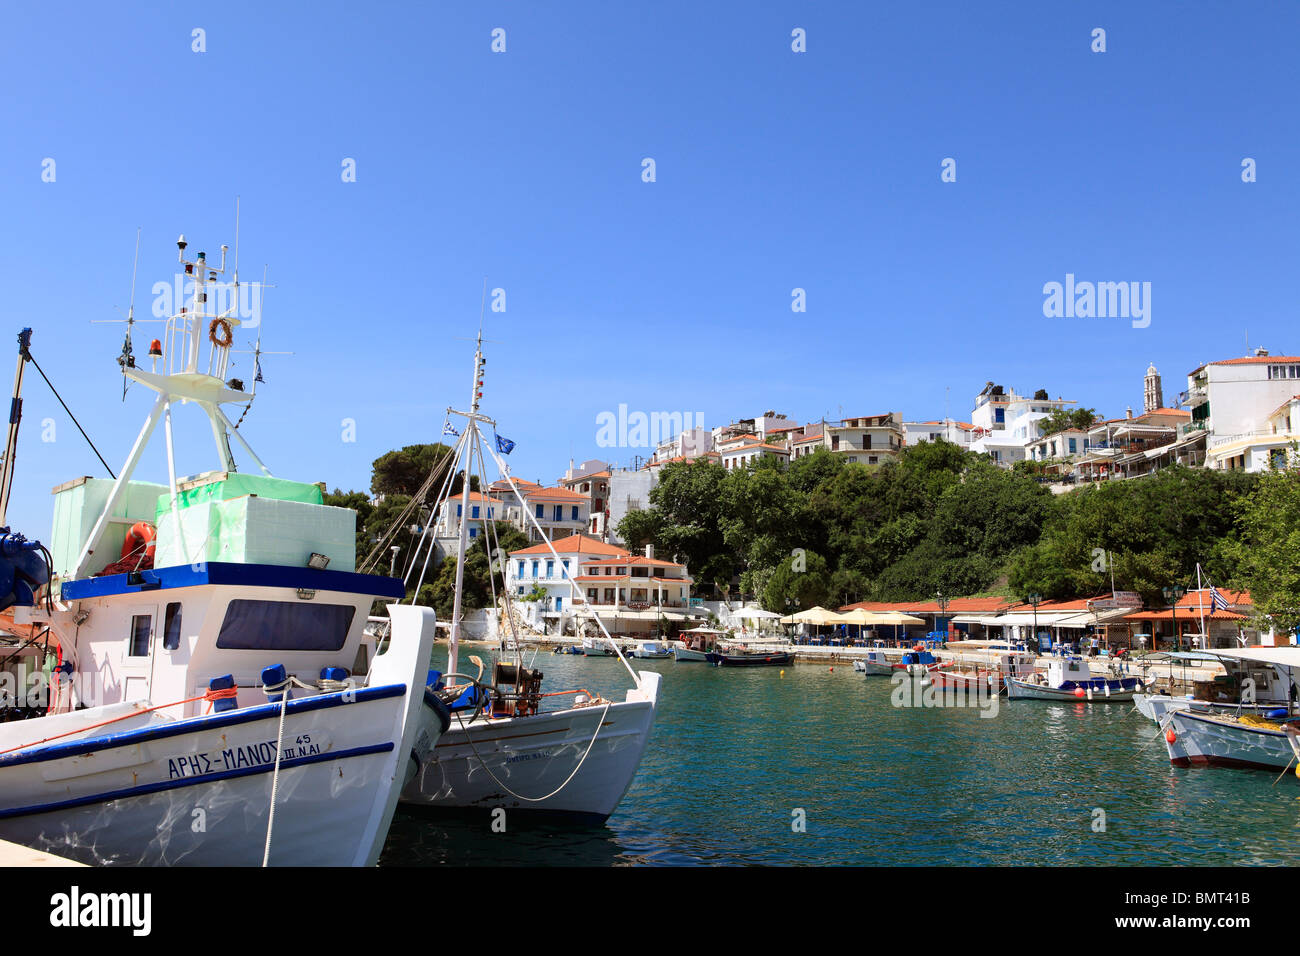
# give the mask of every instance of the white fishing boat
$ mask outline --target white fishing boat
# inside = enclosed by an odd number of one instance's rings
[[[131,311],[121,365],[126,379],[158,394],[125,465],[113,480],[80,478],[54,488],[54,531],[40,583],[50,582],[43,598],[16,586],[4,598],[19,625],[45,631],[59,654],[42,717],[0,724],[0,838],[91,864],[168,865],[372,865],[380,855],[404,776],[439,739],[441,723],[423,718],[423,679],[434,636],[433,615],[428,609],[391,606],[392,634],[382,655],[364,650],[363,630],[372,601],[402,597],[400,580],[353,573],[355,513],[322,505],[318,486],[274,478],[220,406],[251,403],[254,393],[236,379],[225,381],[238,316],[208,309],[208,294],[226,267],[186,258],[182,237],[180,261],[195,290],[191,306],[166,320],[165,336],[150,345],[151,370],[136,367],[131,348]],[[173,450],[173,413],[183,403],[196,405],[202,431],[215,439],[219,469],[189,480],[178,475]],[[161,422],[166,438],[167,486],[132,479],[155,428]],[[3,525],[19,419],[13,416],[5,461],[0,521]],[[30,557],[33,543],[9,534],[3,553]],[[237,472],[232,436],[260,475]],[[28,350],[26,334],[21,338],[16,406]],[[6,557],[5,567],[30,578],[31,567]]]
[[[1113,702],[1130,701],[1144,686],[1138,677],[1115,678],[1093,677],[1086,661],[1076,657],[1050,659],[1046,666],[1046,673],[1036,673],[1022,677],[1006,675],[1004,681],[1009,699],[1030,699],[1087,702]]]
[[[1141,714],[1156,723],[1161,723],[1166,714],[1174,710],[1189,710],[1201,713],[1247,714],[1264,715],[1288,706],[1295,700],[1296,686],[1284,670],[1261,660],[1236,658],[1230,649],[1223,652],[1212,650],[1201,652],[1172,652],[1158,656],[1170,661],[1170,679],[1172,683],[1174,664],[1182,664],[1178,679],[1185,686],[1194,686],[1196,693],[1179,695],[1153,693],[1135,695],[1134,703]],[[1198,675],[1209,662],[1214,671],[1207,675]],[[1149,669],[1147,662],[1158,655],[1149,655],[1143,662],[1144,670]]]
[[[1286,704],[1263,713],[1229,712],[1202,713],[1191,710],[1173,710],[1166,713],[1162,725],[1171,763],[1179,767],[1200,765],[1271,770],[1285,769],[1296,757],[1288,729],[1298,721],[1293,696]],[[1300,647],[1299,646],[1257,647],[1218,650],[1211,652],[1226,661],[1264,664],[1274,668],[1283,687],[1295,688],[1295,676],[1300,665]]]
[[[633,652],[633,657],[640,659],[669,659],[673,656],[671,650],[661,643],[653,642],[642,642],[637,645]]]
[[[401,793],[404,804],[437,810],[506,808],[599,825],[612,813],[634,779],[652,730],[658,702],[660,675],[650,671],[634,671],[571,577],[574,609],[587,612],[601,637],[583,640],[584,652],[591,656],[598,648],[621,661],[634,683],[618,701],[579,688],[542,692],[542,672],[525,667],[520,656],[512,663],[499,659],[492,668],[491,679],[459,672],[459,628],[469,521],[461,521],[446,675],[430,673],[428,700],[445,700],[453,710],[451,726],[419,762],[418,772]],[[484,371],[481,334],[475,355],[474,384],[469,412],[447,411],[466,422],[448,459],[448,475],[464,465],[463,502],[468,498],[469,476],[490,457],[537,533],[559,565],[561,560],[528,507],[500,452],[503,442],[488,443],[482,437],[482,427],[496,428],[494,421],[478,412]],[[514,621],[508,593],[501,594],[502,618],[513,634]],[[483,540],[494,548],[495,524],[484,516],[481,520]],[[424,716],[430,732],[440,724],[441,711],[431,706]],[[427,532],[416,549],[433,547]],[[493,607],[499,605],[493,582]]]
[[[707,652],[690,648],[674,648],[672,655],[676,662],[708,662]]]
[[[893,663],[886,655],[884,649],[872,647],[868,650],[865,657],[854,661],[854,670],[863,673],[867,676],[889,676],[893,674],[895,669]]]

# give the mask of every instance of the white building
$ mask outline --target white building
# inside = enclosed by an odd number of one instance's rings
[[[564,489],[586,496],[588,500],[589,527],[587,531],[595,537],[606,540],[605,532],[608,515],[611,470],[608,464],[600,460],[592,459],[575,468],[572,459],[564,477],[557,484]]]
[[[897,412],[841,419],[840,423],[823,423],[822,445],[833,453],[844,455],[846,462],[875,465],[898,458],[904,443],[901,414]]]
[[[574,534],[553,540],[550,547],[542,543],[511,552],[506,575],[506,588],[517,599],[530,595],[537,587],[544,593],[541,600],[524,602],[520,605],[526,621],[533,626],[541,626],[544,620],[561,620],[571,608],[574,594],[569,577],[578,575],[580,562],[605,558],[630,556],[630,552],[584,534]],[[551,548],[560,556],[558,562]]]
[[[1278,431],[1279,421],[1274,417],[1290,404],[1300,389],[1300,356],[1270,356],[1265,349],[1257,349],[1254,355],[1206,363],[1188,375],[1188,403],[1191,409],[1191,422],[1187,429],[1205,431],[1205,463],[1207,467],[1223,470],[1261,471],[1286,458],[1286,450],[1294,434],[1292,430]],[[1291,429],[1292,424],[1283,417],[1281,427]]]
[[[638,470],[622,469],[612,469],[608,480],[609,494],[606,504],[607,512],[604,522],[605,540],[614,544],[622,543],[617,534],[618,524],[628,512],[651,508],[649,497],[658,477],[658,467],[647,467]]]
[[[525,504],[520,505],[516,496],[508,491],[503,494],[503,510],[502,517],[528,536],[531,541],[542,541],[542,535],[538,533],[538,525],[548,540],[586,532],[589,526],[591,501],[588,495],[562,488],[551,488],[532,486],[520,486]]]
[[[1054,400],[1044,397],[1028,398],[989,381],[976,399],[971,419],[972,431],[971,451],[990,455],[996,463],[1009,466],[1028,457],[1028,445],[1040,439],[1040,429],[1036,423],[1057,409],[1063,409],[1078,403],[1060,398]]]
[[[904,444],[909,446],[928,441],[944,440],[957,445],[964,449],[969,449],[976,428],[973,424],[947,419],[943,421],[903,422]]]
[[[713,436],[710,430],[701,425],[681,432],[673,437],[660,442],[656,447],[652,460],[656,461],[681,460],[689,460],[713,450]]]
[[[720,452],[720,461],[725,469],[731,470],[748,466],[763,458],[774,457],[784,463],[789,461],[790,451],[782,445],[768,444],[754,439],[744,443],[730,445],[726,451]]]

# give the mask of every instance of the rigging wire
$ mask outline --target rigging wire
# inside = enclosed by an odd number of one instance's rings
[[[49,388],[92,449],[112,478],[116,481],[116,475],[105,460],[60,395],[43,371],[28,348],[23,356],[32,363],[46,383]]]

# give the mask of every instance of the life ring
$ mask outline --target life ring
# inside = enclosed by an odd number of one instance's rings
[[[209,329],[209,338],[211,343],[216,346],[224,348],[229,347],[233,342],[233,330],[230,322],[224,318],[216,318],[211,321]],[[222,338],[217,338],[217,331],[219,327],[224,334]]]
[[[137,556],[143,547],[143,557],[137,567],[152,567],[156,545],[156,529],[154,525],[146,521],[139,521],[132,525],[125,537],[121,553],[121,557],[123,561]]]

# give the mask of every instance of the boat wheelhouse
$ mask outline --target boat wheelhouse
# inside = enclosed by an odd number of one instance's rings
[[[166,320],[165,336],[150,345],[151,370],[135,366],[129,328],[121,362],[125,378],[158,394],[125,464],[113,480],[78,479],[55,488],[50,588],[42,600],[17,601],[14,621],[47,632],[59,654],[44,717],[0,725],[0,838],[95,864],[170,865],[370,865],[377,861],[411,759],[435,745],[439,731],[419,720],[435,622],[429,609],[391,606],[393,631],[382,653],[370,654],[362,634],[371,604],[403,596],[400,580],[354,573],[354,512],[324,505],[319,486],[274,478],[220,406],[251,403],[255,393],[227,374],[238,315],[209,309],[209,293],[226,266],[186,258],[184,237],[177,243],[186,280],[194,285],[192,304]],[[219,469],[189,479],[177,475],[172,416],[185,404],[195,405],[216,445]],[[167,485],[138,481],[133,476],[159,423],[166,438]],[[261,474],[238,472],[232,438]]]

